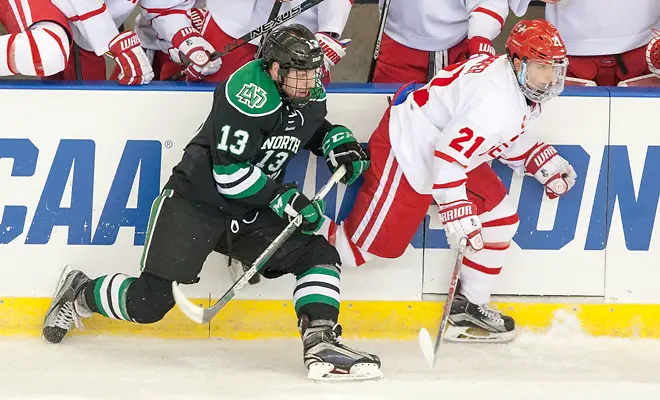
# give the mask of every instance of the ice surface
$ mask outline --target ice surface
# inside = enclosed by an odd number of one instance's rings
[[[139,338],[76,336],[68,338],[59,345],[50,345],[37,338],[0,338],[0,399],[37,399],[54,400],[103,399],[266,399],[270,400],[433,399],[453,398],[470,399],[613,399],[660,399],[660,341],[645,339],[592,338],[581,335],[573,324],[557,326],[544,335],[523,333],[513,342],[506,345],[481,345],[443,344],[436,368],[430,372],[415,341],[401,342],[344,340],[346,344],[379,354],[382,359],[385,378],[376,382],[320,383],[307,380],[299,340],[243,341],[215,340],[159,340]]]

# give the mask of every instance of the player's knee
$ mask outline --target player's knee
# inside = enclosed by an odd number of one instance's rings
[[[134,322],[146,324],[154,323],[161,320],[174,306],[175,302],[172,294],[171,281],[157,277],[148,273],[143,273],[140,277],[133,282],[127,291],[126,306],[128,315]]]
[[[484,242],[493,245],[508,244],[517,231],[519,223],[518,215],[514,212],[512,215],[502,218],[487,222],[482,222],[483,225],[482,230],[482,234]]]
[[[335,264],[341,264],[341,260],[337,251],[326,239],[321,236],[315,236],[308,245],[311,256],[310,265]]]

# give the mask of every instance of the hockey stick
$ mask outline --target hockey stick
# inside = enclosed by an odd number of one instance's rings
[[[254,262],[250,267],[213,306],[206,308],[196,305],[188,299],[175,280],[172,284],[172,290],[174,298],[181,311],[192,320],[200,324],[209,322],[238,292],[265,264],[270,258],[293,233],[300,226],[303,217],[300,213],[296,218],[295,217]],[[313,198],[315,200],[324,198],[332,187],[345,175],[346,171],[345,167],[341,165],[331,177],[329,181],[325,184]]]
[[[462,237],[454,268],[441,321],[434,345],[429,333],[425,328],[421,328],[418,335],[419,345],[422,352],[428,363],[430,368],[433,368],[437,354],[439,348],[447,325],[458,282],[459,274],[461,268],[464,255],[467,245],[467,239]]]
[[[268,18],[268,21],[272,21],[276,19],[279,14],[282,5],[282,1],[280,0],[275,0],[275,2],[272,8]],[[258,47],[256,52],[255,53],[254,57],[256,60],[259,56],[263,47],[266,37],[266,35],[263,35],[261,39]]]
[[[436,53],[435,51],[431,51],[429,52],[428,63],[429,61],[427,72],[427,82],[430,82],[433,78],[434,77],[436,72],[435,68],[436,60]]]
[[[385,0],[379,24],[379,27],[375,44],[369,72],[368,76],[367,83],[371,83],[373,79],[375,71],[376,63],[379,54],[382,38],[384,31],[386,20],[389,10],[391,0]]]
[[[290,20],[305,11],[315,6],[325,0],[306,0],[306,1],[288,11],[287,11],[280,15],[278,15],[276,19],[270,20],[263,25],[255,29],[225,45],[221,52],[217,51],[212,53],[210,59],[213,60],[223,56],[241,46],[262,35],[266,35],[272,31],[275,28]],[[165,81],[176,81],[180,80],[185,76],[185,72],[182,71],[165,79]]]

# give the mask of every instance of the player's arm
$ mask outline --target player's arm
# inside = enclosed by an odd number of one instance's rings
[[[495,55],[495,51],[492,45],[492,40],[500,34],[509,11],[509,7],[508,0],[468,0],[466,6],[469,13],[468,36],[468,41],[469,51],[471,55],[486,53],[487,54]]]
[[[466,238],[470,250],[477,251],[482,250],[484,245],[481,233],[481,226],[476,205],[468,199],[466,186],[467,182],[467,171],[473,158],[484,152],[492,142],[489,138],[498,135],[501,123],[507,118],[497,118],[495,108],[482,104],[478,106],[467,107],[465,112],[456,116],[445,127],[442,134],[436,144],[434,155],[433,171],[434,181],[432,189],[432,194],[439,207],[439,215],[445,227],[448,241],[452,248],[457,248],[462,238]]]
[[[179,64],[187,65],[185,72],[190,80],[202,80],[204,76],[216,73],[222,64],[220,58],[211,61],[211,54],[215,52],[214,47],[200,35],[201,26],[195,27],[191,18],[192,8],[195,2],[194,0],[140,0],[140,4],[146,12],[145,20],[155,29],[160,38],[172,44],[172,46],[168,51],[171,59]]]
[[[30,26],[26,31],[12,34],[0,35],[0,76],[20,75],[41,77],[53,75],[63,71],[68,62],[71,43],[67,31],[58,23],[51,21],[41,21]]]
[[[500,161],[507,165],[518,174],[527,174],[534,177],[538,181],[545,186],[545,192],[548,197],[552,199],[556,198],[564,194],[574,186],[577,176],[573,168],[568,161],[559,155],[556,149],[552,146],[539,141],[532,135],[527,132],[522,132],[513,143],[513,145],[503,151],[498,157]]]
[[[311,141],[307,144],[305,148],[311,151],[316,155],[325,157],[329,169],[333,174],[342,164],[346,169],[346,173],[340,182],[350,185],[369,167],[370,160],[368,155],[354,136],[350,129],[342,125],[334,125],[325,119],[315,133]]]
[[[141,46],[137,35],[131,31],[119,32],[111,14],[103,0],[53,0],[53,4],[59,8],[73,25],[77,28],[96,54],[100,56],[105,54],[111,56],[119,66],[120,72],[118,77],[119,83],[126,85],[137,85],[150,83],[154,76],[150,62]]]
[[[316,33],[316,37],[320,44],[325,54],[324,61],[325,73],[337,64],[346,54],[346,48],[352,39],[339,39],[345,27],[352,7],[353,0],[327,0],[316,6],[317,11],[319,31]]]

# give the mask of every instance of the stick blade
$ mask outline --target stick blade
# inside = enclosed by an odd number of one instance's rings
[[[431,337],[429,333],[426,328],[420,328],[418,335],[418,343],[423,355],[427,361],[429,368],[433,368],[435,361],[435,347],[434,342]]]
[[[172,281],[172,291],[175,301],[179,308],[188,318],[197,323],[201,324],[205,323],[203,317],[204,312],[204,308],[196,305],[188,299],[181,289],[176,281]]]

